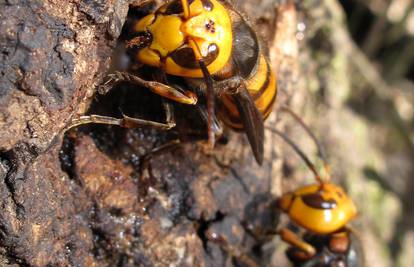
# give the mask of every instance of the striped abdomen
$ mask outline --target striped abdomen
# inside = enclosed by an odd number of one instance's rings
[[[276,98],[277,92],[276,80],[275,75],[264,56],[260,54],[260,58],[254,72],[255,73],[245,80],[246,87],[248,90],[257,108],[265,119],[268,117],[272,110],[273,104]],[[243,125],[236,105],[229,95],[222,95],[221,97],[220,116],[225,124],[235,129],[243,129]]]

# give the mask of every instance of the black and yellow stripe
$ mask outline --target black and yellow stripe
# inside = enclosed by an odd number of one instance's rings
[[[255,73],[245,80],[246,88],[254,101],[255,105],[262,115],[264,120],[268,117],[272,110],[273,104],[276,98],[277,92],[276,78],[274,73],[263,55],[260,55],[260,59],[257,67]],[[220,118],[223,120],[225,124],[235,129],[242,130],[243,128],[243,123],[240,119],[240,115],[236,105],[230,95],[225,94],[221,96],[221,104],[219,110]]]

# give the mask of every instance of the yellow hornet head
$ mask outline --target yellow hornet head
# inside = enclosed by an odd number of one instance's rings
[[[306,229],[317,234],[327,234],[332,233],[342,228],[352,219],[356,216],[357,210],[352,200],[347,195],[342,188],[331,183],[324,183],[320,184],[315,184],[302,187],[293,192],[287,193],[280,197],[278,201],[279,206],[290,218],[294,222]]]
[[[138,21],[134,25],[132,38],[126,42],[126,47],[131,49],[135,57],[140,62],[152,66],[164,69],[166,73],[179,76],[199,78],[204,77],[200,68],[194,52],[196,48],[198,53],[202,55],[205,63],[210,73],[216,73],[224,67],[230,58],[232,50],[232,25],[227,9],[220,3],[216,0],[174,0],[163,6],[154,13],[148,15]],[[185,13],[182,2],[188,2],[189,7]]]

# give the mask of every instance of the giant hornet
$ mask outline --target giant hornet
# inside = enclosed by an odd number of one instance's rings
[[[330,169],[323,148],[318,140],[306,124],[302,121],[298,115],[286,107],[282,107],[282,111],[290,113],[299,123],[309,135],[316,145],[318,149],[318,154],[324,164],[325,174],[324,180],[320,175],[315,166],[294,142],[276,129],[268,128],[272,132],[277,134],[283,138],[297,153],[303,160],[315,176],[316,183],[300,187],[292,192],[285,193],[277,199],[278,206],[282,212],[286,213],[292,222],[306,230],[301,239],[296,233],[286,228],[283,228],[277,231],[280,236],[283,240],[291,245],[286,254],[295,267],[311,267],[315,266],[328,267],[363,267],[363,253],[358,239],[352,229],[347,226],[352,219],[357,215],[357,210],[355,205],[352,200],[340,186],[330,182]]]
[[[215,137],[222,132],[216,116],[225,124],[237,130],[243,130],[247,136],[256,160],[260,165],[263,160],[264,127],[262,122],[271,112],[277,93],[276,78],[265,56],[256,34],[247,20],[226,1],[218,0],[173,0],[165,4],[154,12],[132,22],[124,45],[133,61],[154,68],[154,81],[148,81],[128,72],[118,72],[110,76],[110,81],[127,80],[175,102],[192,105],[196,105],[208,126],[208,144],[214,147]],[[175,126],[170,104],[165,102],[166,123],[142,120],[125,116],[121,119],[95,115],[83,116],[73,121],[71,127],[87,123],[97,123],[112,124],[130,128],[148,125],[164,129],[169,129]],[[181,78],[185,82],[176,83],[177,78]],[[207,102],[204,106],[197,102]]]
[[[299,187],[295,190],[284,194],[276,199],[278,210],[287,215],[297,228],[302,230],[302,236],[284,226],[272,231],[267,235],[279,235],[281,239],[290,245],[285,254],[295,267],[362,267],[364,263],[363,254],[360,243],[354,230],[347,226],[357,213],[356,207],[352,200],[340,186],[330,182],[330,172],[323,149],[319,142],[306,124],[292,110],[282,106],[281,111],[290,113],[301,125],[315,142],[318,149],[318,153],[324,164],[326,176],[322,178],[315,166],[306,155],[293,141],[280,131],[271,127],[264,127],[281,137],[300,157],[314,174],[316,183]],[[227,241],[221,236],[215,233],[207,232],[209,240],[218,244],[228,253],[244,265],[252,267],[260,266],[250,257],[236,248],[229,246]]]

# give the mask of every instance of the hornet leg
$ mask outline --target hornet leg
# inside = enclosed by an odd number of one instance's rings
[[[116,72],[112,74],[108,74],[109,78],[100,89],[100,93],[105,93],[111,88],[113,84],[123,81],[127,81],[142,87],[148,88],[153,92],[161,96],[179,103],[194,105],[197,103],[197,96],[193,92],[185,90],[186,91],[182,91],[168,85],[155,81],[148,81],[136,76],[129,73],[123,72]]]
[[[65,128],[65,132],[70,129],[81,125],[94,123],[95,124],[104,124],[115,125],[120,126],[126,128],[137,128],[145,126],[151,127],[163,130],[168,130],[175,127],[175,122],[171,105],[165,102],[163,103],[166,115],[166,122],[164,123],[130,117],[124,114],[123,113],[123,118],[116,118],[107,116],[95,115],[82,116],[77,119],[72,120],[69,125]]]

